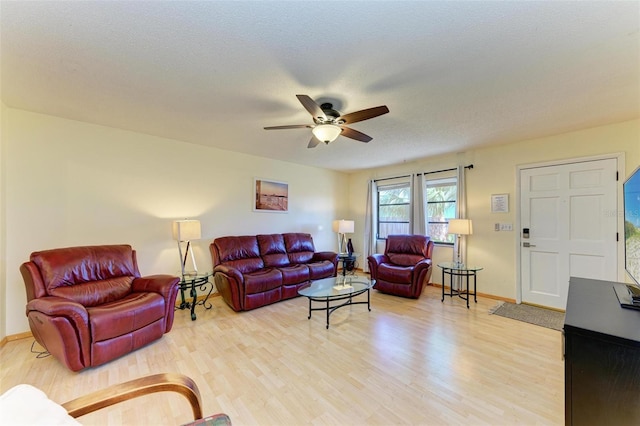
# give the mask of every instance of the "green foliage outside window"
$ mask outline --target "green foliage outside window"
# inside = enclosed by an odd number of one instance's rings
[[[395,185],[388,188],[380,187],[378,191],[378,238],[385,238],[391,234],[405,234],[409,233],[410,213],[410,203],[411,197],[409,184],[400,186]]]
[[[453,244],[456,236],[448,234],[448,221],[456,217],[457,183],[455,178],[446,178],[444,179],[430,180],[426,182],[425,193],[425,217],[428,234],[434,242],[444,244]],[[383,239],[392,234],[410,234],[411,206],[411,191],[409,183],[402,183],[378,187],[378,200],[377,204],[378,210],[377,237]]]
[[[448,220],[455,218],[456,212],[456,208],[457,186],[455,181],[449,180],[444,181],[435,181],[427,182],[426,193],[426,202],[425,215],[427,218],[428,234],[434,242],[449,244],[454,244],[454,235],[448,235]]]

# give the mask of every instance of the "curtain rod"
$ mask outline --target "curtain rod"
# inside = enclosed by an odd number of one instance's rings
[[[449,171],[454,171],[458,169],[456,168],[449,168],[451,169],[446,169],[427,172],[419,173],[416,174],[418,175],[424,175],[438,173]],[[387,180],[397,179],[406,177],[410,177],[413,175],[401,175],[403,176],[390,177],[388,178],[374,179],[374,182],[377,182]],[[464,166],[465,169],[473,169],[473,164],[471,164],[467,166]]]

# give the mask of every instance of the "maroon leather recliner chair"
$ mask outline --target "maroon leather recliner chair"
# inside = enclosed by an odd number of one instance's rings
[[[424,285],[429,283],[432,271],[432,263],[431,259],[434,244],[429,237],[418,235],[388,235],[384,254],[374,254],[368,257],[368,261],[371,278],[376,281],[374,288],[381,292],[411,298],[419,298]]]
[[[167,275],[140,276],[135,251],[128,245],[105,245],[63,248],[31,253],[30,260],[22,264],[20,268],[26,287],[27,298],[26,313],[33,336],[47,351],[72,371],[77,371],[102,364],[135,350],[161,337],[172,328],[179,278]]]

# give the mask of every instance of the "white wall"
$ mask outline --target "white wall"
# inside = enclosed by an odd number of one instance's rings
[[[364,171],[350,175],[350,205],[356,225],[356,232],[353,239],[358,251],[362,251],[367,187],[367,180],[418,172],[445,169],[462,165],[474,164],[474,168],[467,173],[467,216],[473,220],[474,234],[468,237],[467,259],[469,263],[481,265],[485,268],[478,276],[478,292],[515,300],[518,281],[516,265],[516,250],[518,242],[516,186],[517,165],[528,164],[569,158],[584,157],[622,152],[625,156],[624,174],[619,181],[620,187],[625,176],[633,171],[640,163],[640,119],[542,138],[503,145],[477,149],[462,153],[427,159],[401,165]],[[491,213],[490,204],[491,194],[509,194],[510,213]],[[434,254],[435,262],[452,259],[452,250],[447,247],[437,247]],[[514,232],[494,232],[494,222],[513,223]],[[438,283],[442,280],[440,268],[434,268],[432,281]],[[620,269],[618,275],[621,280],[629,281],[623,269],[623,262],[619,261]],[[618,256],[624,256],[622,241]]]
[[[521,164],[618,152],[625,152],[627,174],[640,164],[640,119],[544,138],[491,147],[394,166],[359,172],[351,175],[224,151],[182,142],[13,109],[0,104],[0,186],[2,190],[0,201],[0,337],[29,331],[23,308],[26,301],[23,282],[18,269],[34,250],[85,244],[129,243],[138,251],[139,266],[143,274],[162,273],[178,274],[179,264],[176,243],[171,238],[171,221],[180,218],[198,218],[202,221],[203,239],[194,248],[200,270],[212,268],[207,245],[217,236],[279,232],[310,232],[318,250],[337,250],[337,243],[330,223],[337,218],[353,218],[357,223],[352,237],[357,251],[362,253],[367,180],[473,163],[475,168],[468,173],[468,214],[474,221],[474,235],[468,239],[468,260],[486,266],[478,281],[480,292],[515,299],[517,281],[515,252],[517,232],[492,232],[495,221],[516,223],[516,167]],[[253,177],[260,177],[289,182],[290,212],[286,214],[252,212]],[[490,213],[490,195],[507,192],[510,196],[510,212],[499,217]],[[436,248],[435,261],[451,258],[451,248]],[[343,202],[345,191],[350,195],[348,209]],[[439,282],[441,278],[436,267],[432,281]]]
[[[2,328],[6,335],[29,331],[24,309],[26,298],[19,267],[33,251],[66,246],[119,243],[131,244],[138,252],[138,262],[142,274],[168,273],[177,274],[180,269],[176,243],[171,236],[171,223],[173,219],[196,218],[201,220],[203,239],[194,246],[199,270],[212,269],[208,245],[216,236],[288,232],[307,232],[312,234],[317,250],[337,250],[336,238],[331,229],[331,221],[346,214],[341,204],[349,177],[342,173],[234,153],[173,140],[84,123],[5,107],[3,111],[3,143],[5,159],[4,185],[6,236],[6,297],[2,298],[2,309],[6,310],[6,326]],[[260,213],[252,211],[254,176],[289,182],[289,213]]]
[[[5,173],[6,169],[5,162],[5,139],[4,135],[6,127],[5,123],[6,115],[6,106],[0,101],[0,342],[6,337],[6,303],[7,299],[6,294],[6,239],[5,237],[6,233],[5,210],[6,205],[5,198],[6,191],[5,184]]]

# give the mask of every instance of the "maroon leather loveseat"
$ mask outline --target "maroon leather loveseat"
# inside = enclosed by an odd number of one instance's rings
[[[215,284],[224,301],[235,311],[245,311],[297,296],[298,287],[311,281],[336,276],[338,259],[336,252],[316,252],[311,235],[303,233],[286,233],[251,236],[230,236],[217,238],[210,244]]]
[[[25,283],[27,297],[26,314],[35,340],[57,359],[71,370],[76,371],[108,362],[160,338],[172,328],[179,278],[167,275],[140,276],[135,251],[128,245],[106,245],[63,248],[31,253],[30,260],[19,267]]]

